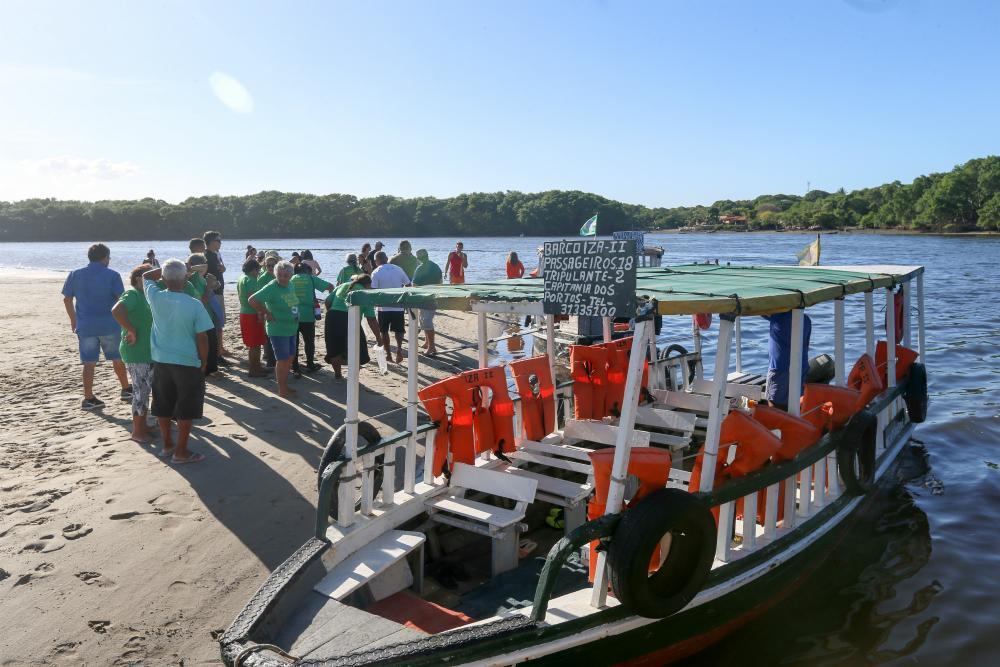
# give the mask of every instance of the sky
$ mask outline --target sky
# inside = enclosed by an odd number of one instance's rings
[[[1000,50],[995,49],[1000,2],[917,0],[834,0],[651,2],[603,0],[286,2],[149,0],[60,2],[0,0],[0,202],[39,196],[90,200],[151,197],[177,202],[191,196],[279,191],[444,197],[475,191],[578,189],[631,203],[672,207],[777,193],[804,194],[808,188],[848,190],[950,169],[966,160],[1000,152]]]

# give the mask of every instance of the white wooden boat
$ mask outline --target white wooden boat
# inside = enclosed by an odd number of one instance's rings
[[[582,402],[582,386],[567,382],[554,388],[562,414],[552,432],[534,441],[525,437],[526,402],[515,398],[515,445],[502,457],[485,452],[466,464],[440,454],[442,421],[421,423],[417,355],[409,355],[406,431],[382,436],[359,418],[359,366],[349,363],[346,420],[332,440],[321,469],[315,534],[272,573],[219,640],[226,665],[322,664],[327,665],[502,665],[523,663],[660,664],[694,653],[776,603],[833,550],[876,485],[890,483],[896,459],[927,410],[924,366],[908,357],[904,376],[902,352],[886,353],[885,387],[848,415],[831,406],[825,433],[787,458],[775,454],[746,474],[734,474],[740,455],[752,450],[749,438],[725,442],[728,420],[757,419],[762,378],[741,366],[740,318],[791,311],[792,340],[788,415],[802,420],[800,397],[818,388],[801,386],[802,314],[818,304],[833,300],[834,340],[812,340],[812,350],[829,352],[835,360],[834,387],[843,387],[851,380],[845,360],[878,353],[875,296],[892,305],[897,287],[903,299],[901,344],[923,361],[925,348],[922,266],[785,267],[677,266],[640,268],[636,293],[647,300],[647,314],[637,319],[619,417],[600,421],[573,420],[573,401]],[[359,305],[399,305],[470,311],[478,316],[480,368],[487,369],[486,314],[530,314],[546,322],[549,353],[554,349],[553,318],[541,312],[541,281],[522,280],[459,286],[354,292],[348,319],[354,332],[360,322]],[[649,307],[666,317],[718,314],[718,348],[712,378],[702,377],[698,336],[690,354],[665,356],[654,344]],[[623,500],[636,488],[629,463],[652,457],[651,451],[671,453],[664,487],[622,509]],[[602,489],[603,511],[587,522],[583,511],[599,479],[592,474],[604,448],[613,464]],[[844,308],[865,309],[865,349],[845,350]],[[542,525],[555,507],[563,510],[565,534]],[[526,535],[544,548],[519,559],[519,542]],[[643,361],[649,362],[648,400],[639,406]],[[897,309],[886,308],[885,332],[895,335]],[[599,544],[589,581],[585,559],[591,543]],[[417,321],[410,319],[408,349],[417,348]],[[694,488],[691,464],[701,468]],[[916,328],[909,316],[915,298]],[[730,369],[734,345],[738,370]],[[449,475],[439,474],[442,459]]]

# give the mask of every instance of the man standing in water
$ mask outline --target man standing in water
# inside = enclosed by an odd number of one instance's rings
[[[106,245],[98,243],[88,249],[88,266],[71,272],[65,281],[62,292],[66,311],[70,321],[72,331],[78,335],[80,361],[83,366],[83,379],[84,397],[81,408],[88,410],[103,407],[104,403],[94,395],[93,388],[94,373],[102,351],[106,360],[112,361],[114,370],[121,386],[121,401],[132,402],[132,389],[128,382],[126,368],[119,355],[120,328],[111,311],[124,289],[120,274],[109,268],[110,250]]]
[[[450,284],[463,284],[465,281],[465,269],[468,268],[468,259],[466,253],[464,253],[464,244],[461,242],[457,242],[456,249],[449,254],[447,261],[447,267]]]
[[[172,462],[178,464],[199,462],[205,458],[203,454],[187,452],[188,440],[194,419],[202,417],[205,392],[205,373],[209,352],[208,332],[214,329],[214,323],[202,303],[184,293],[187,277],[187,267],[180,259],[168,259],[161,268],[143,274],[143,286],[153,319],[150,338],[151,356],[154,362],[152,413],[157,418],[163,441],[163,457],[172,457]],[[171,432],[171,419],[177,420],[177,442],[173,442]],[[155,284],[162,274],[167,289],[163,290]]]
[[[396,363],[401,364],[403,359],[402,350],[403,337],[405,332],[405,321],[403,308],[395,307],[379,307],[377,314],[378,322],[383,344],[387,357],[391,359],[391,348],[388,334],[390,330],[394,333],[397,345]],[[374,256],[377,266],[372,275],[371,288],[376,289],[384,289],[404,287],[410,285],[410,279],[402,268],[396,265],[388,263],[388,258],[385,252],[380,251]]]

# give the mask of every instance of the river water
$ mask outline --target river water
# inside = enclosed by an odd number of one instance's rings
[[[998,535],[1000,523],[1000,368],[1000,238],[841,234],[823,236],[822,264],[920,264],[925,266],[927,357],[931,402],[928,418],[914,435],[921,442],[908,453],[906,482],[877,496],[872,508],[858,520],[845,540],[820,568],[788,598],[691,663],[732,664],[837,665],[885,664],[970,665],[995,663],[998,652],[994,635],[1000,590]],[[647,235],[646,243],[665,247],[665,264],[712,260],[744,264],[792,264],[795,253],[814,237],[801,234]],[[222,252],[230,285],[237,279],[245,245],[279,249],[286,257],[292,250],[311,249],[328,276],[336,273],[346,252],[356,252],[364,241],[383,240],[391,250],[399,239],[226,240]],[[0,270],[41,270],[62,272],[85,264],[86,243],[0,243]],[[470,264],[467,281],[502,278],[506,253],[516,250],[529,270],[536,265],[535,251],[542,238],[465,238]],[[186,256],[185,242],[111,242],[112,267],[124,271],[135,266],[152,246],[160,259]],[[762,321],[749,318],[743,322],[743,365],[748,370],[767,368],[766,332]],[[848,363],[863,351],[863,299],[856,295],[846,300]],[[832,304],[808,309],[813,322],[811,353],[832,352]],[[690,319],[666,318],[663,339],[690,344]],[[442,265],[455,239],[415,239],[413,249],[424,248]],[[706,337],[706,355],[710,355],[716,323]],[[885,300],[878,295],[875,306],[881,310]]]

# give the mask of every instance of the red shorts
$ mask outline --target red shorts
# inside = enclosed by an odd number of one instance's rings
[[[240,327],[243,341],[246,347],[251,348],[258,347],[264,345],[267,339],[264,323],[260,322],[257,314],[248,314],[240,313]]]

